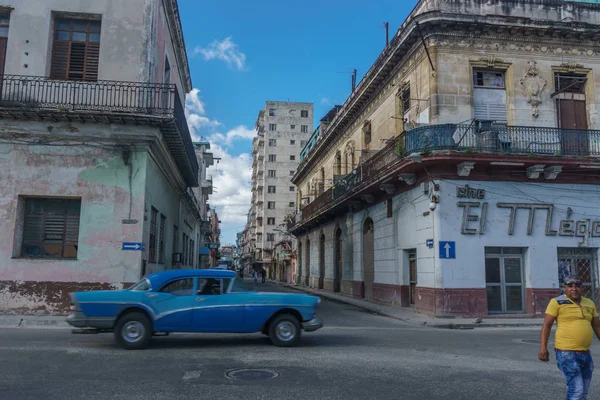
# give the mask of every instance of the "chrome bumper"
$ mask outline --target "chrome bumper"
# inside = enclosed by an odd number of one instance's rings
[[[92,328],[104,330],[109,330],[113,328],[115,321],[114,317],[97,317],[93,318],[87,317],[80,311],[76,311],[70,315],[66,318],[66,322],[72,326],[78,328]]]
[[[83,313],[78,311],[71,314],[67,317],[66,322],[72,326],[79,328],[82,328],[87,326],[87,322],[84,314]]]
[[[306,332],[312,332],[317,330],[323,327],[323,323],[320,319],[316,318],[314,318],[309,321],[301,323],[303,328]]]

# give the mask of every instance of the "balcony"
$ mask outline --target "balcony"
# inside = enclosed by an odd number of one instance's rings
[[[340,207],[348,200],[358,195],[402,168],[411,158],[406,156],[413,153],[419,153],[423,161],[434,151],[448,155],[472,157],[477,153],[492,154],[496,157],[525,156],[532,158],[540,156],[554,159],[564,157],[563,163],[571,157],[575,163],[579,157],[592,156],[600,156],[600,131],[592,130],[572,130],[555,128],[512,126],[479,123],[467,124],[428,125],[416,128],[406,132],[398,139],[389,140],[386,146],[362,163],[351,173],[337,180],[333,187],[317,197],[310,203],[302,207],[300,214],[296,215],[295,226],[308,223],[315,217]]]
[[[451,124],[424,126],[413,129],[405,133],[405,145],[406,153],[421,152],[427,152],[435,150],[450,150],[468,152],[487,152],[507,154],[547,155],[552,156],[593,156],[600,155],[600,131],[594,130],[577,130],[543,127],[508,126],[504,125],[486,124],[481,122],[468,125],[464,124]]]
[[[212,176],[209,178],[204,180],[203,179],[201,183],[202,189],[202,194],[207,195],[212,195],[213,193],[213,183]]]
[[[174,84],[163,84],[134,82],[100,81],[91,82],[55,80],[44,77],[12,75],[5,75],[1,77],[0,100],[0,118],[15,120],[28,120],[58,122],[88,122],[114,124],[144,124],[158,126],[176,163],[189,187],[198,187],[198,163],[185,116],[183,104]]]

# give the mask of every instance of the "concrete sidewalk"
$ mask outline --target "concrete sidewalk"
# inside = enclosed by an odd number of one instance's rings
[[[491,318],[487,317],[483,318],[436,318],[414,312],[411,310],[382,305],[336,293],[327,292],[327,291],[314,289],[304,286],[268,280],[268,282],[311,294],[319,296],[326,299],[351,305],[372,313],[396,319],[411,324],[438,328],[453,329],[495,328],[510,327],[541,327],[543,323],[543,318]]]

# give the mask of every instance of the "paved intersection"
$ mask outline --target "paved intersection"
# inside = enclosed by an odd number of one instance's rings
[[[494,399],[521,398],[550,400],[562,398],[564,389],[562,378],[553,361],[546,364],[537,361],[537,329],[481,328],[463,331],[420,327],[368,313],[340,303],[324,301],[317,312],[327,325],[322,330],[304,335],[300,346],[292,349],[275,348],[262,334],[242,335],[175,335],[157,338],[149,350],[129,352],[116,348],[111,335],[73,335],[65,329],[0,329],[0,399],[22,400],[31,399],[187,399],[232,398],[259,399],[289,398],[298,399]],[[276,370],[280,376],[266,381],[230,380],[224,374],[235,368],[259,368]],[[592,398],[600,398],[600,385],[597,377],[592,386]],[[266,283],[265,290],[287,290]]]

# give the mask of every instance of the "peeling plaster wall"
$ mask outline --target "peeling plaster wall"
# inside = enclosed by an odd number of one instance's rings
[[[11,16],[8,40],[5,74],[47,76],[50,69],[49,63],[51,53],[53,25],[52,12],[60,12],[98,14],[102,15],[102,22],[98,79],[103,80],[132,81],[137,82],[142,78],[139,68],[131,68],[140,64],[143,48],[140,44],[142,40],[143,8],[143,0],[118,1],[114,0],[4,0],[3,5],[14,7]]]
[[[31,308],[31,304],[42,304],[43,297],[48,296],[45,312],[52,312],[58,303],[52,299],[59,287],[74,286],[96,288],[105,285],[117,287],[139,280],[142,252],[122,251],[122,242],[142,242],[142,230],[147,162],[147,151],[141,148],[131,154],[131,181],[128,167],[124,163],[120,149],[101,144],[68,146],[30,145],[1,143],[0,148],[0,185],[3,189],[0,198],[0,313],[27,309],[38,310],[38,306]],[[78,260],[20,259],[22,231],[19,227],[23,217],[21,196],[66,197],[81,197],[81,209]],[[121,220],[131,218],[140,220],[136,225],[123,225]],[[131,200],[131,215],[128,213]]]

